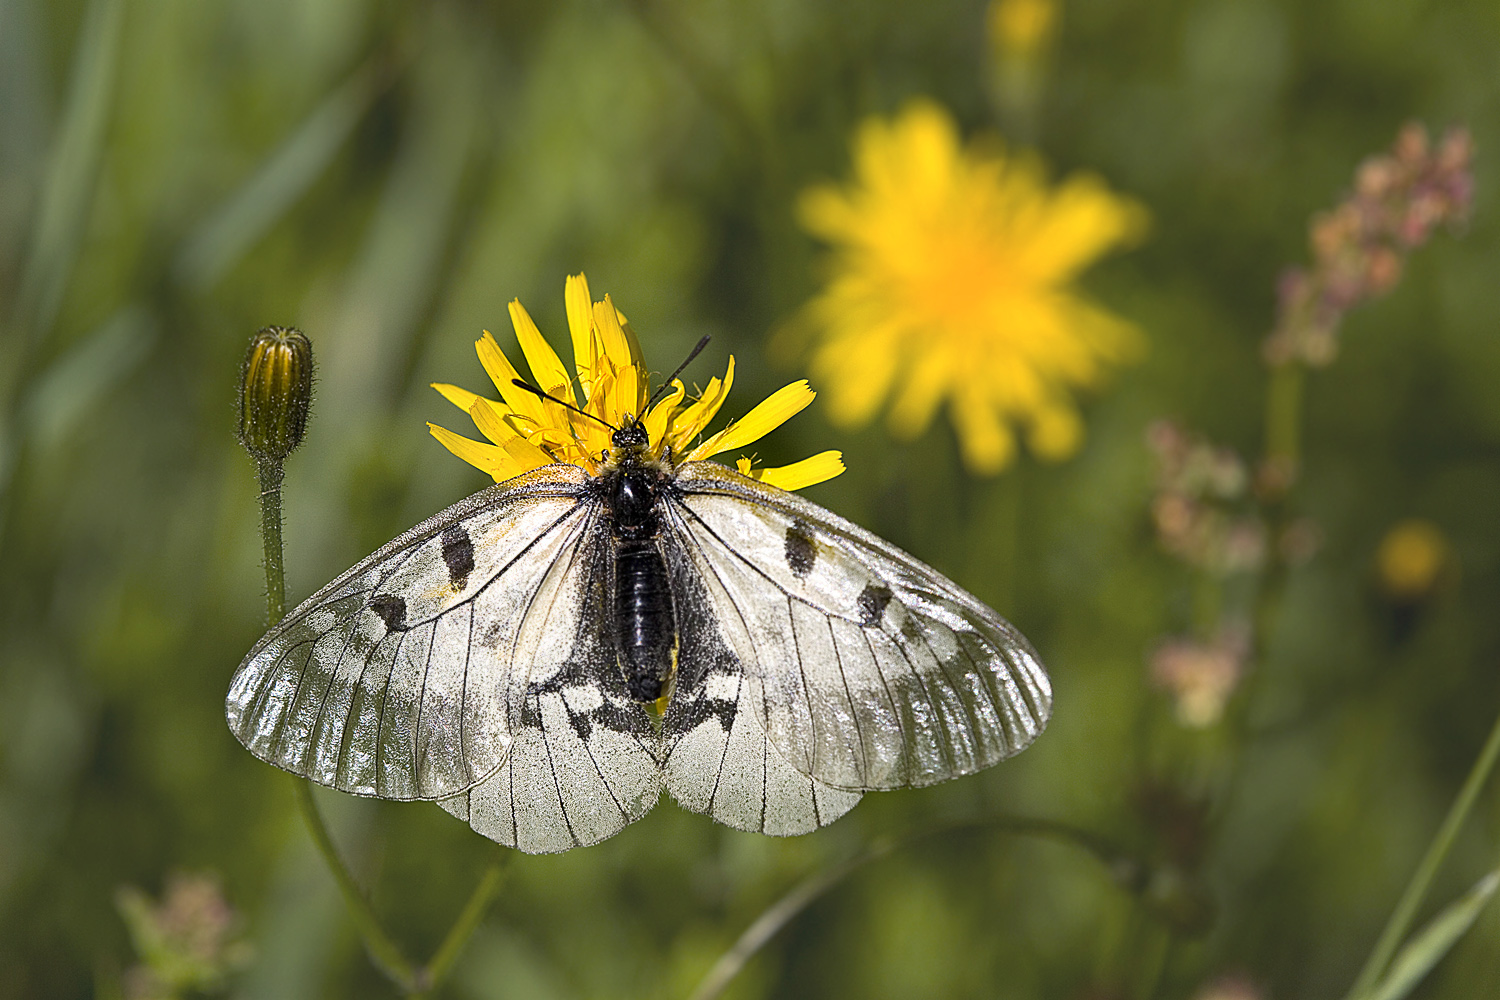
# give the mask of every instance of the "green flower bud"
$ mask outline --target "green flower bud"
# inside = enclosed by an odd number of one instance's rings
[[[304,435],[312,397],[313,361],[311,344],[306,336],[294,328],[268,327],[261,330],[251,339],[242,368],[238,404],[238,435],[241,443],[257,461],[279,462],[300,444]]]

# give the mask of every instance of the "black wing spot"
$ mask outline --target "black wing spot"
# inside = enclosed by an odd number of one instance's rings
[[[674,729],[683,732],[690,731],[711,718],[716,718],[723,731],[727,736],[732,730],[739,706],[737,702],[725,699],[711,698],[701,695],[681,708],[682,716],[678,719],[674,719]]]
[[[891,591],[886,587],[869,584],[862,591],[857,600],[857,608],[862,626],[869,627],[877,625],[882,619],[886,608],[893,596]]]
[[[542,717],[539,700],[534,691],[528,693],[522,702],[521,713],[521,724],[528,728],[540,729],[542,724]]]
[[[569,707],[567,711],[570,723],[580,741],[587,741],[592,731],[592,724],[589,712],[575,712]]]
[[[500,646],[505,638],[505,625],[503,621],[497,620],[490,624],[480,638],[479,644],[487,648],[496,649]]]
[[[475,567],[474,550],[471,538],[461,525],[452,525],[443,531],[441,538],[442,555],[447,568],[451,585],[460,591],[465,585],[468,577]]]
[[[386,594],[377,594],[370,600],[370,607],[382,620],[389,631],[404,631],[407,627],[406,621],[407,609],[405,600],[398,595]]]
[[[785,537],[785,557],[789,568],[798,579],[805,578],[812,570],[816,561],[816,542],[810,527],[804,521],[796,520],[788,527]]]

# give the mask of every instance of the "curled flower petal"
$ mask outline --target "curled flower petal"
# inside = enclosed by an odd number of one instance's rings
[[[733,422],[723,430],[692,450],[687,456],[689,460],[704,459],[726,451],[736,450],[756,441],[794,416],[811,403],[815,395],[805,379],[784,387],[760,403],[741,419]]]
[[[674,380],[672,390],[650,409],[643,421],[650,441],[664,440],[667,428],[685,395],[685,385],[679,380]]]
[[[712,378],[698,400],[686,407],[674,423],[669,433],[670,444],[674,452],[686,452],[688,444],[701,433],[714,418],[732,386],[734,371],[734,357],[730,355],[725,377],[722,382],[716,377]]]
[[[634,359],[617,311],[607,293],[604,300],[592,306],[592,322],[601,342],[604,354],[617,369],[633,364]]]

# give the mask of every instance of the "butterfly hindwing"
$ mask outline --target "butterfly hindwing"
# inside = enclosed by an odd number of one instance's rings
[[[582,469],[553,465],[483,491],[403,534],[304,602],[256,644],[238,670],[225,703],[230,728],[246,747],[265,761],[339,790],[392,799],[434,799],[460,793],[496,770],[506,758],[532,660],[516,654],[545,643],[545,630],[530,626],[551,567],[564,562],[582,542],[589,509]]]
[[[514,688],[510,753],[501,768],[462,795],[439,801],[442,807],[491,840],[532,853],[551,853],[600,842],[647,813],[658,800],[662,779],[656,749],[659,739],[642,706],[628,699],[607,621],[610,537],[600,506],[594,505],[580,545],[550,568],[518,645],[536,664],[526,684]]]
[[[681,545],[682,537],[669,532],[663,540],[671,577],[679,630],[679,653],[675,690],[662,727],[666,744],[665,785],[679,804],[737,829],[780,836],[803,834],[828,824],[854,807],[862,793],[834,788],[792,768],[768,739],[762,723],[746,697],[748,685],[739,660],[726,644],[720,606],[708,593],[713,580],[703,578]]]
[[[1027,641],[1004,620],[947,579],[889,544],[800,497],[759,484],[711,462],[682,467],[668,525],[705,582],[709,603],[744,678],[737,704],[755,715],[773,745],[795,770],[836,788],[867,790],[926,785],[982,769],[1023,749],[1041,732],[1051,712],[1051,685]]]

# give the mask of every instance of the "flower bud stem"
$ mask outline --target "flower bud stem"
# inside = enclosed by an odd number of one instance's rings
[[[285,584],[283,558],[281,492],[284,475],[282,462],[277,459],[259,459],[257,463],[260,488],[261,532],[263,547],[263,559],[267,588],[267,613],[269,626],[275,626],[285,615]]]
[[[332,874],[345,901],[347,909],[359,932],[374,963],[406,994],[415,993],[416,976],[411,963],[383,928],[371,905],[341,860],[313,797],[311,781],[295,780],[294,785],[296,802],[316,846]]]

